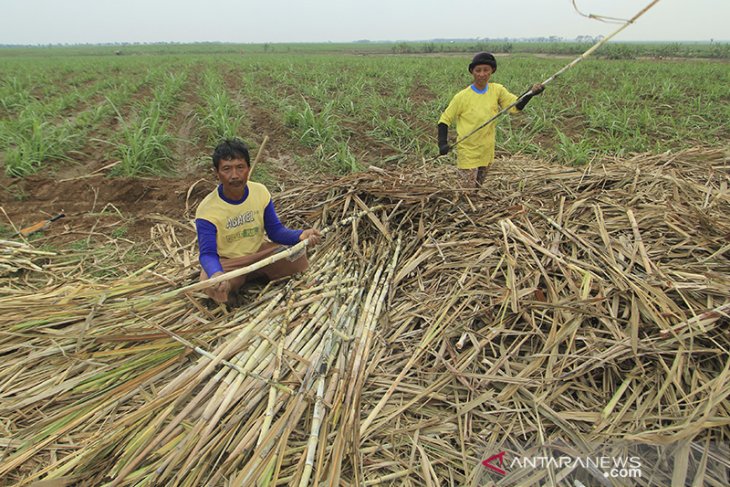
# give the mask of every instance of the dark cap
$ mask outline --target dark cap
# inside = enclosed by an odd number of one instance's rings
[[[495,57],[491,53],[485,52],[480,52],[473,57],[472,61],[469,65],[469,72],[471,73],[476,66],[486,64],[492,67],[493,72],[497,70],[497,65]]]

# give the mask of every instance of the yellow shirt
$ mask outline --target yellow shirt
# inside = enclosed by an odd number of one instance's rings
[[[478,93],[470,86],[457,93],[439,119],[439,123],[444,123],[448,126],[456,123],[458,139],[460,139],[494,116],[507,106],[516,101],[517,97],[511,93],[502,85],[495,83],[488,83],[486,92]],[[495,145],[495,121],[477,132],[456,147],[457,153],[457,168],[468,169],[491,165],[494,159]],[[520,111],[513,107],[509,113],[516,113]]]
[[[264,240],[265,231],[264,226],[264,211],[271,199],[271,195],[266,187],[261,184],[248,181],[248,195],[242,203],[232,204],[222,199],[217,188],[204,198],[196,210],[196,219],[206,220],[215,225],[217,231],[216,240],[218,255],[222,258],[229,259],[249,255],[258,251]]]

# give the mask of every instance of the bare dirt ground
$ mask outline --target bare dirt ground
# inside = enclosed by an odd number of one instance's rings
[[[0,204],[5,212],[3,226],[25,227],[59,213],[64,213],[66,217],[53,223],[44,233],[55,245],[72,242],[93,229],[97,231],[121,229],[117,234],[138,243],[149,238],[149,229],[153,222],[153,215],[163,215],[176,220],[185,219],[186,203],[190,209],[215,186],[214,180],[211,173],[205,179],[199,175],[190,175],[183,178],[109,178],[102,174],[61,181],[55,179],[36,176],[20,179],[1,178]]]

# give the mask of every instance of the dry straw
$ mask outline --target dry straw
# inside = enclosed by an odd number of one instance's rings
[[[492,473],[480,461],[503,450],[508,458],[562,455],[569,456],[642,454],[642,477],[629,479],[632,485],[728,485],[730,429],[730,341],[728,313],[730,287],[729,163],[724,153],[692,150],[672,155],[644,156],[576,169],[517,160],[498,163],[482,191],[456,190],[449,175],[438,184],[422,176],[433,171],[370,171],[276,195],[285,220],[326,226],[370,208],[370,212],[334,229],[310,257],[310,270],[292,279],[246,289],[241,308],[208,307],[198,291],[176,292],[195,280],[194,233],[178,223],[161,222],[154,227],[156,247],[166,258],[118,280],[95,280],[93,255],[43,254],[28,245],[0,242],[6,271],[0,277],[0,345],[5,361],[0,373],[1,478],[8,484],[27,485],[46,480],[78,485],[486,485],[620,485],[599,467],[508,468],[506,478]]]

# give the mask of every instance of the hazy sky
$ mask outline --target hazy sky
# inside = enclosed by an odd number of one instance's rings
[[[306,42],[370,40],[418,40],[438,38],[480,38],[557,36],[571,39],[579,35],[608,35],[619,27],[579,16],[570,0],[462,0],[455,2],[444,0],[259,0],[255,1],[237,0],[1,0],[0,5],[0,44],[94,43],[115,42],[180,42],[213,41],[250,43],[277,42]],[[614,40],[730,40],[730,0],[660,0],[650,11],[617,36]],[[576,4],[583,13],[630,19],[651,0],[576,0]]]

